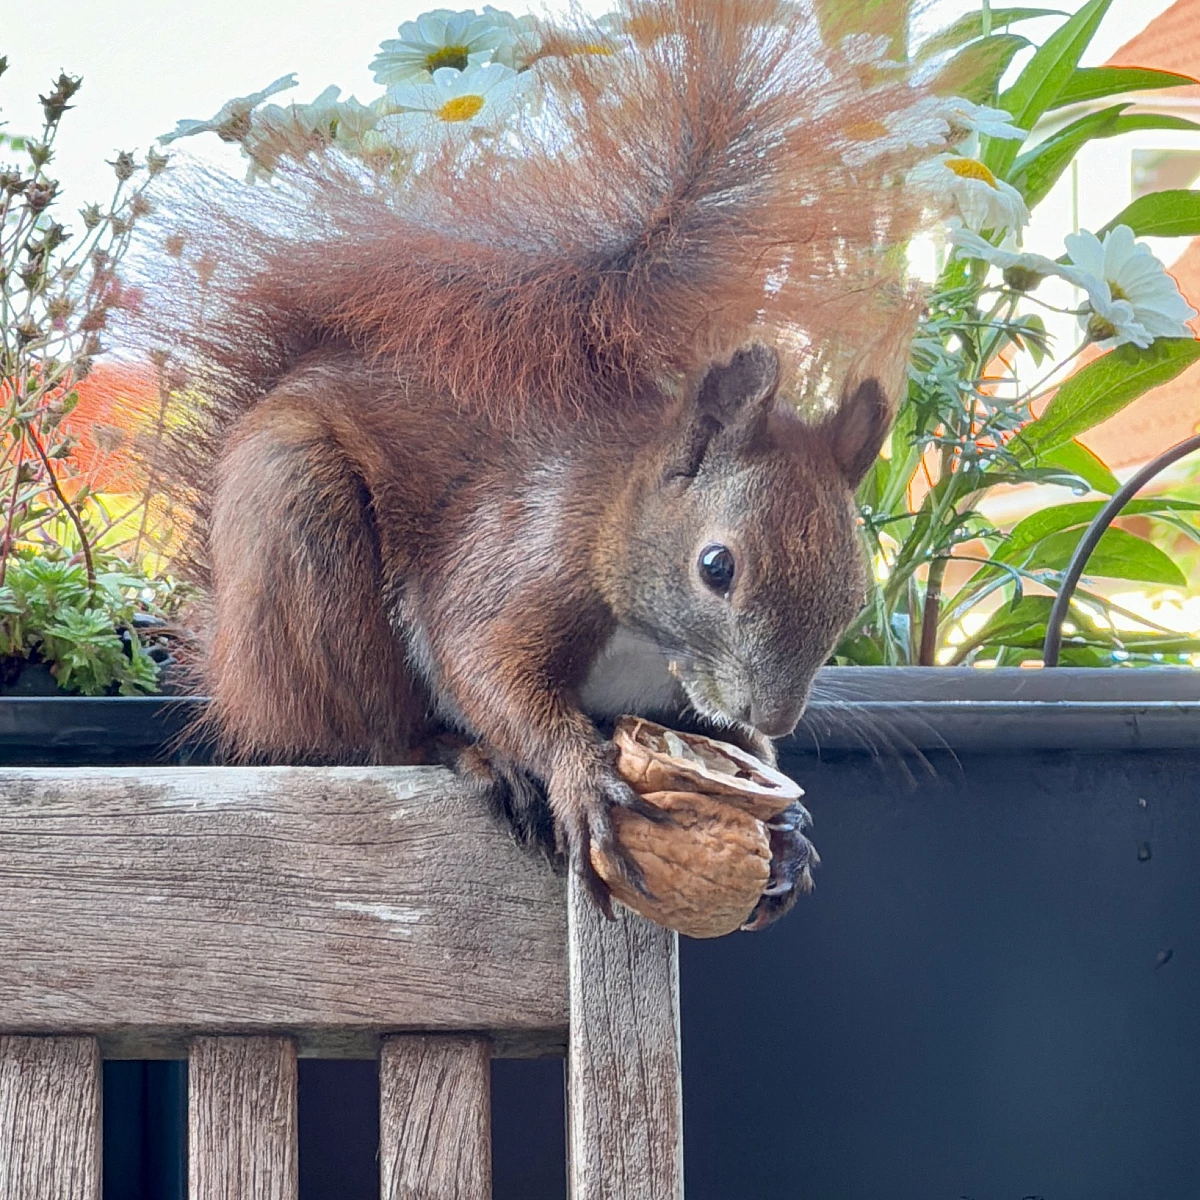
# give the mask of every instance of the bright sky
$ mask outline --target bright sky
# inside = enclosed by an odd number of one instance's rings
[[[307,101],[332,82],[362,98],[378,94],[367,67],[379,41],[395,35],[396,24],[438,5],[438,0],[339,0],[338,4],[272,0],[29,0],[0,0],[0,55],[8,55],[10,68],[0,81],[0,114],[11,132],[34,132],[41,124],[37,97],[62,68],[85,79],[60,136],[57,165],[69,211],[90,200],[108,196],[113,176],[104,163],[119,149],[143,150],[181,118],[208,118],[229,98],[255,91],[288,72],[298,73],[300,87],[276,99]],[[1168,5],[1171,0],[1116,0],[1085,62],[1100,62]],[[977,0],[932,0],[934,28],[979,5]],[[236,171],[242,171],[235,152],[204,134],[183,144],[207,157],[227,152]],[[1083,0],[1046,0],[1046,7],[1075,11]],[[543,11],[543,4],[513,4],[510,11]],[[583,7],[604,12],[610,5],[603,0],[590,0]],[[1045,34],[1032,22],[1023,28],[1036,40]]]

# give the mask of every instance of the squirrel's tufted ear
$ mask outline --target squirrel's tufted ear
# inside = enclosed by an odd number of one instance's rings
[[[748,442],[762,431],[775,400],[780,373],[778,356],[773,349],[763,344],[755,343],[735,353],[728,363],[711,365],[697,388],[679,454],[668,470],[668,476],[691,478],[696,475],[712,441],[720,435],[723,444],[729,434],[739,445]]]
[[[894,411],[879,380],[867,377],[844,396],[839,408],[822,423],[834,460],[852,489],[858,486],[878,456],[894,417]]]

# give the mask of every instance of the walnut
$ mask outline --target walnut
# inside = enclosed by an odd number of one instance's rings
[[[604,855],[593,847],[592,864],[617,899],[641,915],[694,938],[718,937],[742,927],[758,902],[770,876],[771,849],[765,822],[780,813],[803,795],[801,789],[781,773],[737,747],[698,735],[678,733],[641,718],[621,717],[614,732],[620,773],[648,803],[670,814],[673,821],[659,824],[627,810],[613,810],[614,827],[617,839],[642,870],[653,900],[631,889]]]

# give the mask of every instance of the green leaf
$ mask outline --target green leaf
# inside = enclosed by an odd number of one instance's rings
[[[1189,237],[1200,236],[1200,191],[1185,189],[1170,189],[1139,197],[1096,233],[1102,239],[1105,234],[1120,225],[1128,225],[1136,236]]]
[[[1175,378],[1200,358],[1200,341],[1188,338],[1156,340],[1149,348],[1141,349],[1129,344],[1120,346],[1083,367],[1061,385],[1039,419],[1026,426],[1008,445],[1022,463],[1038,461],[1039,454],[1055,449],[1117,413],[1142,394]]]
[[[994,561],[1008,563],[1020,562],[1029,550],[1048,537],[1065,530],[1077,529],[1088,526],[1104,506],[1105,501],[1080,501],[1047,507],[1025,517],[1011,530],[1006,539],[991,556]],[[1156,515],[1170,512],[1187,513],[1200,511],[1200,503],[1162,498],[1133,499],[1122,509],[1121,516]]]
[[[1126,103],[1085,115],[1052,134],[1026,152],[1017,157],[1007,175],[1007,181],[1020,190],[1031,208],[1042,199],[1065,170],[1081,146],[1094,137],[1111,136],[1110,129],[1122,112],[1130,105]]]
[[[1060,26],[1034,54],[1017,79],[999,98],[998,107],[1011,113],[1015,125],[1030,131],[1039,118],[1055,101],[1072,76],[1082,56],[1111,4],[1111,0],[1089,0],[1077,12]],[[1018,147],[1014,140],[993,138],[987,141],[984,160],[994,173],[1005,177],[1017,155]]]
[[[1038,461],[1047,465],[1060,467],[1080,477],[1094,490],[1111,496],[1119,487],[1118,480],[1099,457],[1077,440],[1071,440],[1056,448],[1040,455]]]
[[[966,14],[942,30],[926,39],[917,50],[914,59],[919,63],[945,51],[975,40],[984,36],[983,14],[980,10]],[[992,33],[1021,21],[1048,16],[1067,16],[1061,9],[1015,8],[992,9],[990,27]]]
[[[1006,33],[992,36],[973,42],[957,53],[929,80],[928,87],[935,95],[963,97],[975,103],[982,103],[994,99],[999,82],[1012,59],[1022,49],[1032,44],[1020,35]]]
[[[1129,103],[1123,103],[1082,117],[1061,129],[1015,160],[1008,176],[1008,181],[1020,190],[1030,208],[1039,203],[1062,175],[1080,148],[1089,141],[1117,136],[1131,132],[1149,129],[1198,130],[1200,125],[1182,118],[1157,114],[1123,114]]]
[[[1077,68],[1049,108],[1052,109],[1102,98],[1116,94],[1196,84],[1198,80],[1186,75],[1138,67],[1106,67]]]
[[[1187,588],[1187,578],[1179,567],[1164,551],[1151,543],[1119,528],[1108,528],[1087,561],[1084,574]],[[1062,570],[1067,566],[1083,534],[1083,529],[1067,529],[1046,536],[1037,545],[1025,566],[1027,570],[1051,569]]]

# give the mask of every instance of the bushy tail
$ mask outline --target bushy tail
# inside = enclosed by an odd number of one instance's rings
[[[920,219],[920,206],[901,181],[917,151],[894,133],[923,100],[898,67],[881,61],[879,40],[864,36],[827,46],[806,7],[783,0],[648,0],[625,5],[625,25],[637,45],[625,51],[605,31],[580,28],[567,42],[616,52],[547,54],[534,67],[547,99],[514,136],[491,148],[470,142],[391,187],[326,154],[286,176],[283,190],[211,185],[159,209],[187,287],[161,273],[148,340],[171,347],[196,370],[189,400],[201,424],[184,439],[193,462],[175,473],[196,480],[210,463],[221,432],[310,347],[336,341],[393,364],[413,381],[451,394],[456,404],[512,420],[531,410],[544,419],[635,401],[647,382],[694,369],[765,327],[813,361],[825,362],[828,347],[857,347],[912,321],[894,253]]]

